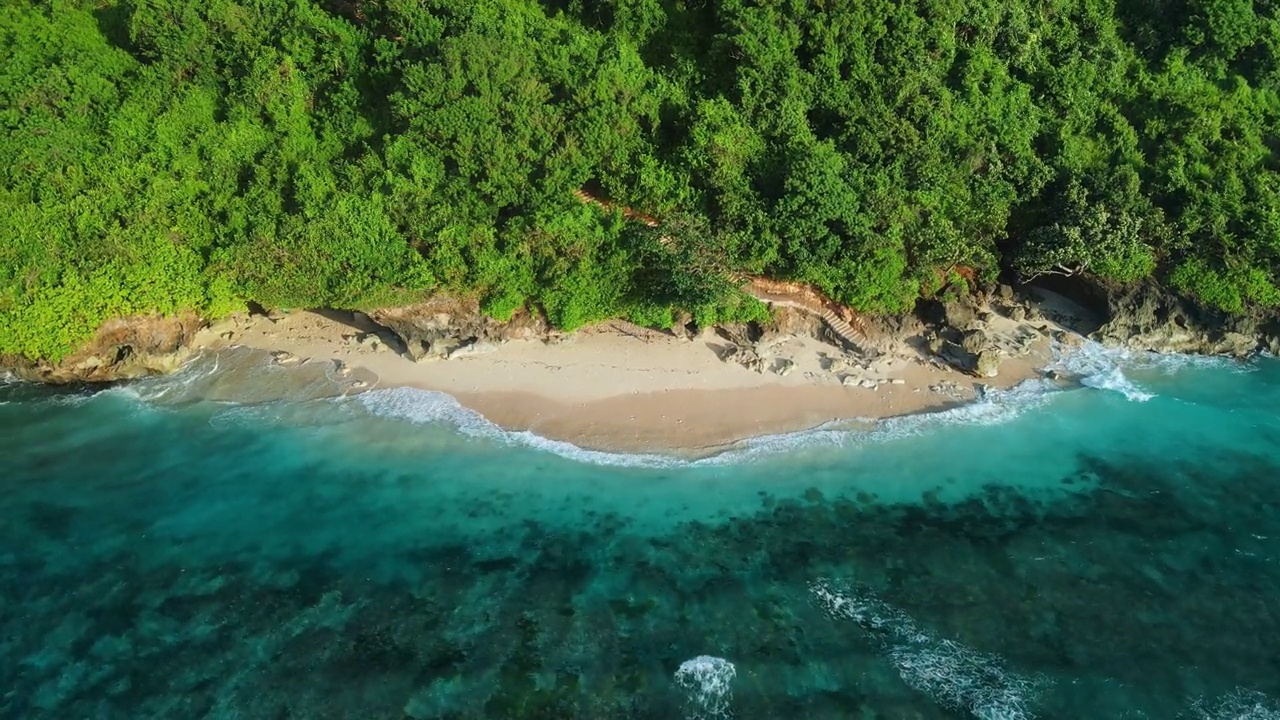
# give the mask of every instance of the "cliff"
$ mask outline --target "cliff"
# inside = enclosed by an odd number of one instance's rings
[[[151,316],[137,316],[113,319],[101,325],[92,340],[78,351],[56,363],[11,356],[0,357],[0,367],[7,368],[20,379],[55,384],[82,382],[108,382],[171,372],[177,369],[188,356],[191,343],[203,322],[195,313],[186,313],[175,317]]]
[[[1132,284],[1110,283],[1093,278],[1043,280],[1039,285],[1069,297],[1104,319],[1099,329],[1081,328],[1082,333],[1105,345],[1143,351],[1213,355],[1247,358],[1260,351],[1280,353],[1280,311],[1255,309],[1242,314],[1231,314],[1206,307],[1151,281]]]
[[[922,336],[924,349],[941,361],[982,378],[996,375],[998,358],[1016,355],[1019,348],[1004,347],[986,325],[1002,317],[1033,330],[1043,324],[1037,297],[1044,289],[1071,299],[1094,318],[1049,315],[1062,326],[1107,345],[1158,352],[1218,355],[1245,358],[1265,349],[1280,354],[1280,314],[1267,310],[1239,316],[1210,310],[1152,283],[1126,286],[1076,279],[1044,282],[1015,289],[1006,285],[985,289],[949,302],[922,299],[914,312],[900,317],[853,317],[856,328],[848,324],[844,314],[832,311],[824,298],[799,298],[794,291],[774,303],[775,321],[761,328],[728,327],[726,337],[785,332],[816,337],[873,356],[886,345]],[[0,365],[23,379],[46,383],[107,382],[175,371],[189,355],[197,332],[207,324],[192,312],[175,317],[135,316],[105,322],[88,345],[59,363],[34,362],[18,357],[0,357]],[[367,314],[380,337],[413,360],[424,361],[483,353],[508,340],[535,339],[554,342],[563,337],[540,313],[521,309],[504,321],[485,316],[474,298],[442,294],[418,304],[370,310]],[[844,328],[848,337],[823,328],[819,322]],[[757,297],[775,300],[754,284]]]

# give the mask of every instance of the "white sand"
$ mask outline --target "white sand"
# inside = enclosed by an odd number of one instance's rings
[[[372,372],[378,379],[368,387],[408,386],[448,393],[505,428],[524,430],[594,448],[635,451],[713,448],[747,437],[806,429],[834,420],[885,417],[938,409],[974,396],[976,383],[1004,389],[1036,375],[1035,368],[1046,360],[1046,340],[1028,357],[1005,359],[998,378],[980,381],[955,371],[937,367],[910,347],[889,353],[868,370],[828,371],[827,358],[842,355],[838,349],[810,338],[785,337],[760,353],[768,359],[788,357],[796,366],[787,376],[757,372],[719,358],[718,350],[729,343],[710,332],[692,341],[612,323],[583,330],[556,345],[533,341],[510,341],[485,354],[416,363],[387,347],[378,352],[352,342],[349,337],[379,329],[336,313],[294,312],[277,320],[239,315],[202,332],[196,345],[213,350],[234,345],[291,353],[304,361],[341,363]],[[841,380],[850,372],[857,379],[883,380],[876,388],[846,387]],[[994,317],[988,332],[1008,331],[1018,324]],[[931,391],[941,380],[957,383],[960,394]]]

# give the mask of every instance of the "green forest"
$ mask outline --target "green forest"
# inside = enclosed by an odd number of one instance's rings
[[[413,301],[440,290],[473,292],[494,318],[528,305],[566,329],[611,316],[660,327],[685,310],[702,323],[758,317],[763,308],[737,293],[730,277],[745,272],[808,282],[860,311],[899,313],[970,268],[984,279],[1082,273],[1123,282],[1152,278],[1207,306],[1235,313],[1280,304],[1280,19],[1271,0],[0,0],[0,353],[57,360],[113,315],[194,310],[213,318],[245,306],[366,308]],[[577,199],[576,190],[661,220],[654,228]]]

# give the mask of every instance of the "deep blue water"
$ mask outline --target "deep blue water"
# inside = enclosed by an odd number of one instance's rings
[[[398,389],[336,400],[323,373],[263,367],[245,355],[200,361],[183,374],[91,394],[0,384],[0,716],[7,718],[697,718],[1280,719],[1280,363],[1124,358],[1090,351],[1068,361],[1088,386],[1058,391],[1034,384],[946,413],[763,440],[701,463],[589,453],[497,430],[438,395]]]

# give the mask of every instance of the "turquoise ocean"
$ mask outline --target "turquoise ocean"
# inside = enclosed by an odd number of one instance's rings
[[[334,398],[335,383],[320,368],[282,369],[248,352],[196,359],[178,375],[89,391],[0,383],[0,718],[329,718],[942,719],[1280,719],[1280,364],[1124,354],[1088,345],[1059,361],[1076,383],[1034,381],[945,412],[754,440],[705,460],[607,454],[499,430],[443,395],[401,388]]]

